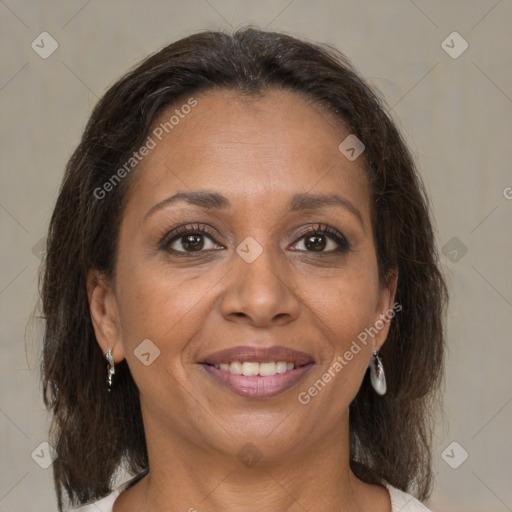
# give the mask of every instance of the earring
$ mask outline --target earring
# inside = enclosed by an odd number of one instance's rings
[[[107,376],[106,381],[107,385],[107,389],[110,393],[110,391],[113,385],[113,377],[115,374],[115,365],[111,349],[109,349],[105,356],[106,357],[107,365]]]
[[[374,390],[381,396],[385,394],[387,389],[386,382],[382,360],[376,351],[374,351],[373,356],[369,363],[370,369],[371,383]]]

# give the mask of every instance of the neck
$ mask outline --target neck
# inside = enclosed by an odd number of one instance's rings
[[[386,490],[363,483],[354,476],[349,467],[348,416],[332,432],[308,446],[296,447],[273,457],[264,455],[255,463],[249,459],[240,460],[235,453],[244,453],[243,449],[230,455],[200,446],[183,437],[170,435],[163,425],[153,424],[145,425],[150,469],[148,476],[144,479],[140,512],[153,511],[225,512],[242,509],[246,512],[314,510],[318,512],[354,512],[366,509],[379,492],[381,503],[385,492],[386,508],[372,508],[387,512],[389,499]],[[156,444],[149,440],[160,440]]]

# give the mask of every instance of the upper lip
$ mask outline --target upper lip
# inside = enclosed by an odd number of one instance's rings
[[[294,365],[299,366],[314,362],[313,358],[309,354],[282,346],[263,347],[247,346],[240,346],[215,352],[207,356],[202,362],[208,364],[213,364],[230,363],[235,361],[246,362],[257,362],[259,363],[273,361],[282,361],[294,363]]]

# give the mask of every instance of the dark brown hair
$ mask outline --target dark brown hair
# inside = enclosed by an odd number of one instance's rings
[[[442,374],[444,343],[443,317],[447,299],[446,285],[440,272],[427,199],[411,155],[378,96],[357,74],[343,55],[331,47],[312,44],[284,34],[245,28],[230,34],[205,30],[173,43],[151,56],[113,85],[96,105],[80,143],[70,159],[50,223],[42,285],[42,298],[45,332],[41,367],[45,405],[53,414],[51,442],[59,455],[53,466],[60,511],[65,490],[73,506],[108,495],[117,469],[122,466],[135,475],[149,468],[138,391],[125,360],[117,368],[117,386],[108,394],[105,387],[105,359],[96,340],[90,317],[86,284],[89,269],[96,269],[111,277],[115,270],[118,232],[132,176],[127,176],[100,200],[96,193],[142,144],[162,110],[193,94],[217,88],[230,89],[249,96],[266,92],[270,88],[282,88],[302,94],[327,106],[365,145],[363,160],[370,184],[372,219],[380,278],[384,281],[392,268],[398,268],[399,276],[395,299],[403,308],[391,323],[388,338],[381,351],[388,384],[386,396],[376,396],[366,375],[356,398],[350,406],[351,467],[358,477],[373,484],[384,479],[393,486],[416,494],[421,500],[429,496],[432,479],[430,445],[433,425],[432,414]]]

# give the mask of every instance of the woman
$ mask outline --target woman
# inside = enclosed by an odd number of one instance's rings
[[[45,402],[53,414],[54,475],[60,510],[64,508],[64,494],[83,511],[143,512],[150,511],[423,511],[432,483],[430,447],[432,412],[443,366],[443,315],[448,293],[439,269],[426,196],[407,148],[375,95],[339,52],[284,35],[248,28],[232,34],[201,32],[164,47],[115,84],[97,105],[68,167],[51,221],[42,293],[46,327],[42,366]],[[112,491],[115,478],[123,468],[136,476]]]

